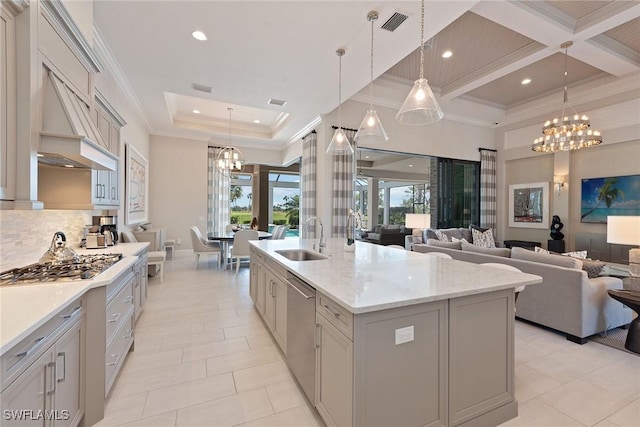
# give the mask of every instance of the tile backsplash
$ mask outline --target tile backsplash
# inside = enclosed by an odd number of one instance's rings
[[[0,210],[0,272],[13,268],[36,262],[49,247],[54,233],[58,231],[63,231],[67,238],[67,245],[72,248],[77,248],[82,238],[84,226],[91,223],[93,211],[47,210]]]

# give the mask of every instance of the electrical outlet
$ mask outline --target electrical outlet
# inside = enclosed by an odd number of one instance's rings
[[[182,243],[182,242],[181,238],[177,238],[176,240],[176,244],[179,245],[183,244]]]
[[[410,342],[414,340],[414,326],[410,326],[402,328],[395,330],[395,345],[404,344],[402,343]]]

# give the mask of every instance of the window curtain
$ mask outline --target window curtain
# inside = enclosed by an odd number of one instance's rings
[[[497,153],[495,150],[480,148],[481,165],[480,176],[480,226],[484,228],[492,228],[495,235],[496,229],[497,216],[496,185]]]
[[[342,155],[333,155],[333,180],[332,215],[332,237],[346,237],[349,210],[354,208],[353,162],[355,154],[344,154]],[[347,130],[343,128],[348,139],[352,146],[356,131],[352,130]]]
[[[215,166],[215,161],[218,154],[223,148],[209,146],[208,149],[208,171],[207,175],[208,179],[207,218],[207,232],[222,232],[230,222],[230,178],[218,172]]]
[[[316,199],[317,195],[316,184],[317,158],[317,133],[314,131],[302,139],[302,155],[300,171],[301,200],[300,201],[300,227],[301,237],[306,238],[315,238],[315,222],[306,227],[306,221],[310,218],[316,215]]]

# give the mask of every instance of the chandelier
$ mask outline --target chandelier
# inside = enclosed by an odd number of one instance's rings
[[[241,151],[238,149],[230,145],[231,141],[231,113],[234,109],[229,107],[228,109],[229,113],[229,145],[220,150],[216,158],[215,165],[218,172],[224,176],[229,177],[234,173],[240,173],[244,169],[245,161]]]
[[[561,47],[565,49],[565,77],[563,93],[563,103],[561,115],[551,120],[546,121],[542,128],[543,136],[535,139],[531,150],[538,152],[557,152],[575,150],[598,145],[602,143],[602,139],[599,131],[590,129],[590,123],[589,118],[585,115],[578,115],[568,101],[567,77],[568,75],[567,67],[568,49],[573,43],[569,41],[562,44]],[[573,111],[573,115],[565,115],[565,111],[568,106]]]

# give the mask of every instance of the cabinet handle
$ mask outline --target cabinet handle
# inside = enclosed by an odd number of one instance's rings
[[[130,330],[126,332],[128,333],[121,338],[127,339],[133,337],[133,333],[134,331],[132,330]]]
[[[127,296],[124,300],[124,302],[129,303],[133,301],[133,296]]]
[[[61,379],[57,379],[57,382],[64,382],[66,379],[66,352],[58,352],[57,356],[63,358],[63,376]]]
[[[34,339],[34,345],[29,348],[28,350],[18,353],[17,353],[13,356],[20,358],[27,356],[29,354],[36,348],[38,343],[44,339],[45,339],[45,336],[44,336]]]
[[[102,186],[102,198],[106,198],[106,187],[103,183]]]
[[[340,313],[333,310],[331,306],[327,305],[324,305],[324,308],[327,310],[337,318],[340,316]]]
[[[116,313],[111,316],[114,317],[114,318],[107,321],[108,323],[112,323],[117,322],[119,318],[121,315],[121,313]]]
[[[116,361],[112,362],[106,364],[106,366],[115,366],[117,363],[117,357],[120,355],[116,354],[112,354],[112,358],[116,358]]]
[[[70,314],[59,316],[63,319],[67,320],[71,318],[77,311],[81,309],[81,306],[77,306]]]
[[[116,196],[115,197],[116,192],[115,191],[115,187],[111,187],[111,199],[114,200],[115,200]]]
[[[320,348],[320,342],[319,333],[321,325],[316,323],[315,325],[314,336],[314,344],[316,349]]]
[[[55,394],[56,388],[56,382],[55,380],[57,376],[56,371],[56,363],[54,362],[51,362],[47,363],[46,367],[50,369],[52,366],[53,368],[51,377],[52,389],[46,391],[46,395],[50,395]]]

